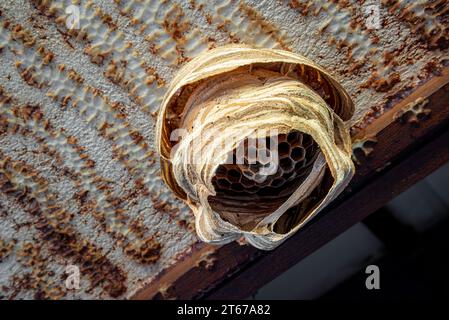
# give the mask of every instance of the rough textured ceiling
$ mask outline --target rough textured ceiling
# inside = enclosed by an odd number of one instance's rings
[[[165,269],[190,252],[197,241],[189,210],[171,196],[159,178],[157,158],[153,150],[154,118],[166,86],[178,68],[191,57],[208,48],[233,42],[291,50],[307,56],[325,67],[340,80],[356,101],[356,113],[350,124],[355,128],[362,127],[384,112],[399,97],[406,94],[447,66],[448,22],[448,6],[445,1],[402,0],[362,1],[279,1],[275,0],[215,1],[99,0],[95,1],[45,0],[1,0],[0,8],[0,298],[126,298]],[[76,265],[81,269],[80,290],[67,290],[64,282],[66,265]],[[380,7],[381,29],[367,29],[367,8],[373,5]],[[79,30],[68,30],[66,10],[73,3],[80,12]]]

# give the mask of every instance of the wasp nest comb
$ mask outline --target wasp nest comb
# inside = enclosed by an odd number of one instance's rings
[[[257,49],[244,46],[225,46],[202,54],[183,67],[172,82],[164,99],[158,118],[156,143],[160,153],[163,178],[169,187],[192,208],[196,218],[196,229],[199,237],[206,242],[224,244],[244,236],[248,242],[260,249],[272,249],[293,234],[339,194],[346,187],[354,172],[349,134],[344,122],[352,116],[354,106],[349,96],[339,83],[323,69],[311,61],[297,54],[279,50]]]

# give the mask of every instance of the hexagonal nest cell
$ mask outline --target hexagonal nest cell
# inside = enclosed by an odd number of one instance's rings
[[[271,137],[265,137],[265,144],[249,139],[243,142],[244,147],[235,149],[232,155],[233,162],[229,164],[222,164],[218,167],[212,180],[216,192],[215,196],[208,198],[214,211],[218,212],[224,219],[247,229],[252,228],[263,216],[276,210],[304,181],[311,171],[320,149],[311,136],[297,131],[293,131],[288,134],[281,134],[277,136],[277,141]],[[274,150],[277,150],[278,157],[271,157]]]

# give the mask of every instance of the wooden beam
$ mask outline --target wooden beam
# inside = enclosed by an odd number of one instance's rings
[[[375,128],[366,130],[377,141],[372,152],[366,157],[361,158],[356,175],[345,192],[321,213],[296,234],[274,251],[264,252],[249,246],[235,243],[220,247],[201,244],[187,257],[136,293],[134,299],[188,299],[203,298],[230,299],[245,298],[335,237],[382,206],[397,195],[449,161],[449,84],[442,85],[440,79],[430,83],[426,90],[422,88],[407,98],[408,103],[400,103],[391,110],[388,117],[382,117],[372,124]],[[419,115],[417,122],[407,122],[416,110],[405,113],[415,103],[419,103],[419,107],[430,110]],[[442,79],[447,80],[446,72]]]

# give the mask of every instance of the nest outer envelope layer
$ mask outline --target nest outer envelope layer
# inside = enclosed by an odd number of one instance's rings
[[[161,156],[163,176],[168,186],[189,204],[196,216],[196,227],[199,237],[206,242],[223,244],[243,236],[253,245],[261,249],[273,249],[298,230],[341,192],[353,176],[354,168],[351,158],[351,145],[349,133],[342,119],[349,120],[354,110],[354,105],[348,94],[336,80],[323,69],[305,57],[284,50],[260,49],[237,45],[231,45],[214,49],[195,58],[181,69],[170,85],[161,107],[156,128],[156,144]],[[274,212],[269,212],[250,230],[244,230],[220,217],[211,207],[208,198],[216,194],[211,182],[219,163],[226,161],[227,154],[237,147],[238,140],[226,139],[229,134],[245,138],[266,138],[257,136],[259,130],[275,130],[281,134],[297,131],[309,134],[317,143],[323,155],[318,156],[308,177]],[[285,232],[279,234],[273,229],[281,216],[289,209],[307,198],[323,177],[327,164],[333,179],[333,184],[321,201],[307,213],[305,218]],[[311,68],[330,89],[328,100],[332,101],[334,105],[330,106],[313,90],[307,84],[286,75],[301,69]],[[170,120],[189,112],[188,108],[198,108],[197,117],[183,124],[188,130],[173,153],[170,139],[173,128]],[[246,71],[249,78],[253,69],[273,69],[277,64],[283,74],[264,72],[263,83],[245,81],[245,70],[236,73],[235,80],[232,73],[240,68],[249,67]],[[215,87],[221,80],[221,75],[229,77],[229,83],[237,88],[221,95],[218,100],[213,100]],[[188,107],[190,96],[198,95]],[[245,88],[239,88],[239,78]],[[202,81],[207,84],[198,85]]]

